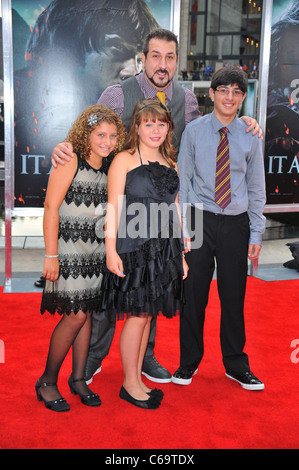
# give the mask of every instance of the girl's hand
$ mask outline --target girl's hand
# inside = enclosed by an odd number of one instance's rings
[[[44,260],[44,264],[42,276],[46,279],[50,281],[56,281],[59,275],[59,262],[58,258],[45,258]]]
[[[184,254],[191,251],[191,239],[189,238],[185,238],[183,239],[184,243],[184,250],[183,252]]]
[[[123,265],[122,261],[120,257],[117,253],[116,251],[112,253],[106,253],[106,263],[108,270],[120,277],[125,277]]]
[[[183,257],[183,280],[187,278],[188,274],[189,268],[184,256]]]

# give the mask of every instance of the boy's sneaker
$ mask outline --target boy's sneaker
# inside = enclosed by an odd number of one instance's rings
[[[181,385],[189,385],[192,381],[192,377],[197,373],[198,369],[191,369],[183,367],[179,367],[173,375],[171,379],[173,383]]]
[[[237,382],[241,385],[241,387],[247,390],[263,390],[264,388],[264,383],[263,383],[250,371],[248,371],[237,375],[233,374],[230,374],[226,373],[225,375],[229,378]]]

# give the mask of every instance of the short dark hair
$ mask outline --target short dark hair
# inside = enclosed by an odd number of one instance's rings
[[[228,66],[220,69],[215,72],[212,77],[211,84],[211,88],[215,91],[217,87],[225,85],[232,85],[237,84],[239,88],[243,93],[247,93],[248,79],[246,74],[243,70],[236,66]]]
[[[170,31],[165,29],[160,28],[152,31],[146,36],[143,47],[143,52],[145,56],[146,57],[149,50],[149,43],[151,39],[157,39],[164,40],[170,42],[175,42],[176,48],[176,54],[178,58],[178,41],[177,37],[174,33]]]

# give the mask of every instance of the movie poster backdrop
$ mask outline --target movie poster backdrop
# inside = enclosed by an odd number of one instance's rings
[[[141,55],[143,40],[147,33],[159,26],[170,30],[172,7],[172,0],[55,0],[43,6],[39,0],[11,0],[12,9],[15,106],[14,110],[15,128],[15,208],[43,208],[48,178],[51,167],[51,153],[56,144],[63,141],[76,117],[87,107],[96,103],[102,92],[107,86],[118,83],[141,70]]]
[[[299,203],[299,78],[299,0],[273,0],[273,6],[269,76],[267,113],[265,143],[265,163],[267,198],[267,204],[277,205],[282,204],[294,205]]]

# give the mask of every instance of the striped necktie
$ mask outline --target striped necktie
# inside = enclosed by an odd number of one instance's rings
[[[156,95],[157,97],[164,106],[166,102],[165,92],[157,92]]]
[[[215,192],[215,201],[222,209],[226,208],[231,201],[230,174],[229,146],[227,135],[228,131],[227,127],[220,129],[221,138],[218,147],[217,152],[216,169]]]

